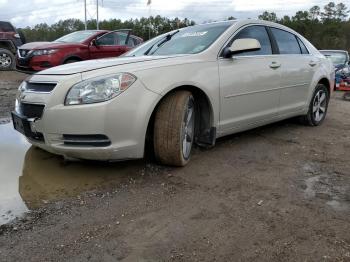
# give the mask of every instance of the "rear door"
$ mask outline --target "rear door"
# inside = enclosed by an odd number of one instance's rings
[[[119,32],[118,35],[118,39],[119,47],[122,51],[121,55],[122,54],[132,49],[135,45],[134,38],[127,33],[121,32]]]
[[[304,109],[306,105],[307,101],[309,88],[311,84],[312,78],[319,65],[318,59],[309,54],[308,50],[299,37],[291,33],[281,29],[271,27],[270,29],[273,36],[277,43],[280,55],[278,56],[281,63],[281,81],[280,86],[281,90],[280,107],[280,116],[294,114]]]
[[[274,119],[278,116],[279,99],[280,93],[279,87],[280,81],[280,63],[277,56],[273,54],[273,50],[268,32],[265,26],[257,25],[251,25],[240,30],[227,45],[229,47],[234,40],[244,38],[252,38],[257,39],[260,43],[262,48],[257,51],[250,51],[234,55],[232,58],[219,58],[220,89],[221,100],[220,123],[220,130],[223,134],[227,134],[233,131],[246,129],[253,125],[270,121]]]

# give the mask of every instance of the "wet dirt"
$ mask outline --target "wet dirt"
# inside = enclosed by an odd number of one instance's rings
[[[350,261],[350,102],[341,99],[342,94],[337,93],[332,98],[327,118],[322,126],[313,128],[302,126],[291,120],[285,121],[218,140],[215,148],[209,150],[195,149],[190,163],[184,168],[162,167],[144,160],[112,164],[91,162],[67,163],[60,158],[25,144],[17,134],[10,130],[10,124],[0,127],[7,130],[7,137],[0,144],[0,152],[8,151],[8,159],[2,160],[6,153],[1,153],[0,188],[1,206],[7,196],[14,199],[8,207],[15,215],[28,211],[24,216],[0,227],[0,260],[7,261]],[[3,195],[2,190],[9,190]]]
[[[0,125],[0,166],[2,167],[0,175],[0,225],[7,223],[14,219],[31,210],[53,201],[61,200],[68,197],[76,196],[83,192],[91,190],[101,190],[115,186],[131,179],[136,175],[142,174],[146,164],[142,160],[116,163],[96,162],[68,162],[64,161],[62,157],[54,155],[35,147],[31,146],[22,135],[13,129],[12,123]]]
[[[28,77],[28,75],[12,71],[0,71],[0,125],[2,121],[2,118],[6,118],[10,117],[10,113],[14,108],[14,103],[18,87],[23,80]]]

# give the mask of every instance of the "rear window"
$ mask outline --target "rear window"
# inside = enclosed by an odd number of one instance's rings
[[[309,53],[304,43],[298,38],[297,39],[299,44],[302,52],[302,54],[309,54]]]
[[[4,22],[0,21],[0,32],[15,32],[15,30],[13,26],[8,22]]]
[[[299,44],[295,35],[286,31],[274,28],[270,28],[277,42],[278,47],[280,52],[280,54],[301,54],[301,48]]]

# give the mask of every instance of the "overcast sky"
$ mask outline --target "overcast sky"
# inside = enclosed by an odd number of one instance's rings
[[[166,16],[171,18],[176,17],[193,19],[198,23],[213,20],[223,20],[230,16],[238,18],[255,18],[265,10],[276,12],[278,16],[282,16],[286,14],[292,15],[299,10],[307,10],[314,5],[324,6],[330,0],[252,0],[254,1],[243,0],[152,0],[151,9],[146,6],[147,0],[99,0],[100,4],[100,19],[118,18],[123,20],[131,18],[153,15],[157,15]],[[84,0],[0,0],[0,20],[10,20],[17,27],[33,26],[33,25],[44,22],[50,24],[54,23],[61,19],[74,18],[84,19]],[[88,19],[96,18],[96,0],[86,0],[88,5]]]

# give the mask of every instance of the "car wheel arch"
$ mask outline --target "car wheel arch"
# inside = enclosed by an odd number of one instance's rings
[[[6,49],[13,53],[17,52],[16,51],[16,48],[13,43],[9,40],[0,40],[0,48]]]
[[[331,94],[331,88],[329,80],[326,78],[325,77],[321,78],[318,82],[318,84],[322,84],[326,86],[328,90],[329,94]]]
[[[170,90],[158,100],[151,113],[148,122],[145,140],[145,151],[153,151],[153,149],[147,147],[152,147],[152,143],[154,122],[154,117],[157,110],[162,101],[170,94],[174,92],[182,90],[186,90],[191,92],[196,102],[197,108],[199,115],[196,122],[196,139],[195,144],[202,146],[213,146],[215,142],[216,134],[216,128],[214,122],[214,113],[211,100],[207,94],[201,89],[195,86],[191,85],[182,85],[174,88]]]
[[[331,87],[330,81],[326,76],[322,74],[322,75],[315,76],[312,82],[312,86],[310,88],[308,97],[306,105],[310,105],[309,104],[312,98],[312,96],[318,84],[324,84],[326,86],[329,93],[330,95],[332,91],[330,85]],[[305,110],[307,109],[305,106]]]
[[[74,55],[73,56],[69,56],[64,59],[63,60],[62,64],[65,64],[67,61],[72,60],[82,61],[83,59],[81,57]]]

